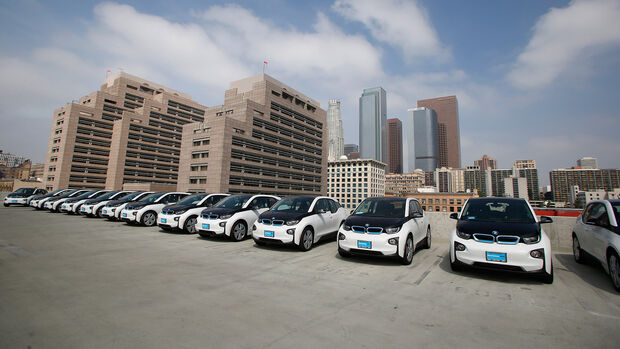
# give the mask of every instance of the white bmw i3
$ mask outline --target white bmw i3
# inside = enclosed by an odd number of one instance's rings
[[[86,216],[91,217],[102,217],[102,210],[105,205],[109,202],[114,200],[118,200],[127,195],[133,192],[131,191],[111,191],[99,197],[85,201],[81,206],[79,213]]]
[[[190,194],[186,192],[170,192],[166,193],[159,193],[153,194],[137,202],[127,204],[121,212],[120,220],[131,224],[138,223],[150,227],[157,224],[157,217],[163,207],[177,202]]]
[[[431,243],[431,228],[428,220],[417,199],[413,198],[391,197],[372,197],[364,200],[345,221],[338,232],[338,252],[343,257],[354,255],[387,256],[398,258],[405,265],[411,264],[415,250],[418,246],[430,249]]]
[[[325,237],[334,236],[347,216],[346,211],[334,200],[328,197],[302,196],[284,198],[277,203],[268,211],[261,214],[253,227],[253,239],[257,245],[263,245],[267,243],[293,244],[303,251],[307,251],[311,249],[314,243]]]
[[[139,191],[128,195],[118,200],[110,201],[101,209],[102,217],[106,218],[110,220],[120,220],[121,211],[124,209],[127,204],[141,200],[154,193],[153,191],[143,192]]]
[[[266,211],[277,202],[280,198],[276,196],[268,195],[232,195],[222,200],[212,208],[203,210],[197,220],[196,228],[199,234],[204,237],[209,236],[227,236],[236,241],[241,241],[251,233],[251,229],[260,214]]]
[[[188,196],[181,201],[175,204],[164,207],[158,216],[157,223],[163,230],[172,230],[177,229],[192,234],[197,233],[196,228],[197,218],[204,209],[211,207],[230,194],[215,194],[201,193]]]
[[[457,224],[451,235],[450,250],[450,263],[453,270],[460,270],[466,267],[536,274],[545,283],[553,283],[553,273],[551,243],[549,238],[542,228],[540,224],[553,222],[550,217],[542,216],[538,219],[528,202],[524,199],[487,197],[483,198],[471,198],[466,201],[461,212],[451,214],[449,218],[458,219]]]

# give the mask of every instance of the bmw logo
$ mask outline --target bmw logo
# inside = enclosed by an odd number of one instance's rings
[[[365,224],[365,227],[369,227],[369,224]]]
[[[275,220],[275,217],[272,217],[272,220]]]
[[[496,236],[500,233],[498,231],[492,231],[492,235]]]

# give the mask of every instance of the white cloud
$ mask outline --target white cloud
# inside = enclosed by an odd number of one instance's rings
[[[578,61],[591,56],[594,50],[620,46],[620,0],[573,0],[567,8],[554,8],[540,18],[533,29],[533,36],[525,49],[519,56],[515,64],[507,77],[512,84],[521,88],[538,88],[547,86],[563,74],[575,70],[579,70]]]
[[[445,59],[449,56],[448,50],[442,45],[425,9],[415,1],[397,0],[337,0],[332,7],[338,13],[349,20],[362,22],[369,30],[371,34],[375,39],[401,49],[407,61],[411,61],[415,57],[429,57]]]

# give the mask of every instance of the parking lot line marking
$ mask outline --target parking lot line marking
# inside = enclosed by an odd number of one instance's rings
[[[434,268],[440,264],[444,257],[445,256],[438,256],[437,260],[423,273],[419,279],[414,282],[414,283],[416,286],[420,285],[425,278],[429,275],[433,268]]]

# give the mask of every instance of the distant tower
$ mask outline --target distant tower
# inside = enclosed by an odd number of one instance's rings
[[[482,170],[493,169],[497,169],[497,160],[488,156],[488,155],[484,154],[479,160],[475,160],[474,162],[474,166],[476,166],[480,169]]]
[[[387,119],[387,125],[388,131],[387,135],[388,153],[388,173],[394,173],[399,174],[403,172],[403,150],[402,127],[402,122],[397,118]]]
[[[597,158],[589,157],[584,157],[578,160],[577,159],[577,164],[580,168],[585,169],[598,169]]]
[[[407,146],[405,150],[407,161],[407,172],[412,172],[416,169],[421,169],[427,172],[432,172],[439,168],[439,158],[438,127],[436,114],[432,109],[424,108],[412,108],[408,110],[406,125],[405,139],[407,140]]]
[[[364,89],[363,93],[359,100],[359,146],[360,158],[365,159],[373,159],[387,164],[387,129],[386,125],[387,121],[386,91],[380,87],[375,88]]]
[[[344,153],[344,144],[343,131],[340,107],[340,100],[336,99],[330,99],[328,105],[327,117],[328,139],[328,161],[334,161],[339,159]]]
[[[441,97],[423,100],[417,100],[417,107],[425,107],[434,110],[437,116],[439,148],[439,167],[444,167],[461,168],[461,155],[460,138],[459,123],[458,104],[456,96]]]

